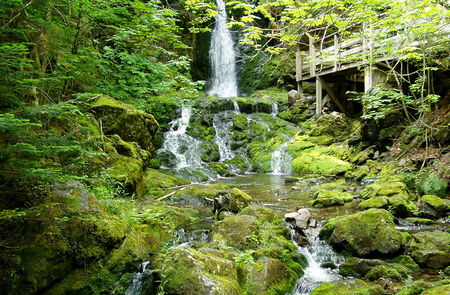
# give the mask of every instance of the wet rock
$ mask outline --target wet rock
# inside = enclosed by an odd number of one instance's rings
[[[342,280],[324,283],[321,284],[312,291],[310,295],[335,295],[339,294],[352,295],[381,295],[385,293],[382,287],[376,284],[371,283],[363,281],[359,279],[353,279],[349,280]]]
[[[298,100],[299,96],[299,92],[296,90],[290,90],[288,93],[288,103],[290,106],[294,105],[294,103]]]
[[[442,199],[436,196],[432,195],[425,195],[420,198],[418,204],[419,216],[429,218],[433,218],[435,219],[441,217],[446,216],[450,209],[450,200]]]
[[[171,250],[166,254],[156,258],[156,265],[163,280],[164,288],[165,292],[172,294],[197,295],[236,295],[240,294],[237,272],[233,262],[222,257],[216,256],[213,252],[200,250],[176,248]]]
[[[220,192],[215,196],[214,201],[214,206],[216,211],[220,211],[225,210],[237,213],[242,209],[249,205],[252,199],[250,195],[249,195],[237,188],[234,188],[230,190],[225,192]]]
[[[450,233],[446,232],[438,231],[431,232],[420,232],[412,235],[412,241],[410,245],[409,252],[412,258],[420,265],[424,267],[442,269],[446,267],[450,264]]]
[[[291,221],[295,222],[295,227],[299,229],[306,229],[308,226],[308,222],[311,216],[311,214],[309,210],[305,208],[302,208],[297,211],[298,212],[288,213],[284,215],[286,221]]]
[[[350,202],[353,200],[353,196],[349,193],[336,190],[331,190],[329,191],[323,191],[319,192],[315,200],[312,201],[312,205],[315,207],[320,208],[332,206],[341,206],[345,204],[346,202]]]
[[[396,230],[394,225],[393,218],[386,210],[380,209],[369,209],[369,210],[350,215],[336,217],[329,220],[324,226],[320,232],[320,237],[325,240],[334,247],[339,250],[345,250],[353,255],[361,257],[366,257],[376,255],[392,255],[400,251],[405,243],[403,235],[400,231]]]

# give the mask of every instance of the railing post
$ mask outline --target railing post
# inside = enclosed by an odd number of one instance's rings
[[[333,70],[335,73],[338,69],[339,50],[339,46],[337,34],[335,34],[334,37],[334,49],[335,47],[334,55],[333,60],[334,58],[334,65]]]
[[[312,36],[308,34],[309,40],[309,44],[310,62],[310,76],[313,77],[316,75],[316,49],[314,45],[314,40]]]
[[[319,77],[316,77],[316,115],[321,115],[322,109],[322,86],[321,81]]]
[[[297,43],[296,58],[296,74],[297,90],[300,91],[301,91],[301,83],[303,76],[302,71],[303,73],[303,57],[300,49],[300,45],[298,44]]]

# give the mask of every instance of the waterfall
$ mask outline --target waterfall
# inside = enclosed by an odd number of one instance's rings
[[[291,157],[287,151],[287,146],[289,142],[289,141],[280,145],[276,148],[272,154],[271,163],[272,174],[279,175],[286,175],[290,174],[291,170]]]
[[[297,245],[299,253],[303,254],[307,258],[308,264],[307,268],[304,271],[304,275],[298,280],[295,288],[291,295],[307,295],[317,286],[322,283],[341,279],[336,270],[332,270],[328,268],[321,267],[321,264],[327,262],[331,262],[338,265],[344,262],[344,258],[333,251],[332,247],[328,245],[325,241],[319,239],[319,234],[320,228],[310,228],[305,230],[304,231],[310,245],[302,247]]]
[[[233,159],[236,155],[231,147],[231,141],[232,133],[230,129],[233,125],[231,118],[233,114],[236,114],[236,111],[232,112],[228,111],[224,111],[214,115],[213,120],[213,126],[216,132],[216,137],[215,135],[214,142],[219,146],[220,161],[229,160]]]
[[[234,46],[231,34],[227,26],[225,4],[223,0],[216,0],[217,4],[218,12],[215,18],[216,22],[214,30],[213,30],[209,54],[211,64],[212,76],[212,85],[207,95],[222,97],[235,97],[238,95],[237,84]]]
[[[149,267],[150,263],[149,261],[144,261],[146,262],[141,263],[139,271],[135,273],[131,284],[127,290],[126,291],[125,295],[140,295],[144,294],[144,291],[146,283],[146,279],[153,273],[152,271]]]
[[[160,159],[166,157],[165,168],[171,168],[175,170],[175,174],[180,175],[184,175],[189,178],[190,171],[200,171],[210,179],[214,179],[217,177],[217,173],[208,168],[206,163],[201,158],[200,151],[202,142],[186,133],[189,123],[191,115],[191,109],[187,107],[183,107],[181,111],[181,117],[170,122],[171,129],[164,134],[164,141],[162,146],[158,151],[158,156]],[[196,181],[193,177],[192,181]]]

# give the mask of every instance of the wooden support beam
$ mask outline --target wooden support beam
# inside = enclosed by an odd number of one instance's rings
[[[333,62],[334,60],[333,70],[336,72],[338,69],[339,50],[339,46],[338,39],[337,35],[334,35],[334,57]]]
[[[346,110],[343,104],[342,104],[333,90],[324,80],[323,78],[319,77],[317,77],[316,84],[317,86],[317,80],[323,86],[329,95],[330,97],[337,106],[341,112],[346,113]]]
[[[365,93],[369,93],[373,86],[373,71],[370,66],[369,66],[364,69],[364,91]]]
[[[321,115],[322,109],[322,86],[321,79],[320,77],[316,77],[316,115]]]

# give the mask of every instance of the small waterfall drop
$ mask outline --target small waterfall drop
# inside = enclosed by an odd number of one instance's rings
[[[234,111],[227,111],[218,113],[214,115],[213,120],[213,126],[216,132],[216,137],[215,135],[214,142],[219,146],[220,161],[229,160],[233,159],[236,155],[231,147],[231,139],[232,135],[231,128],[233,124],[231,117],[235,114],[239,114],[239,108],[236,102]]]
[[[206,163],[202,160],[199,152],[202,142],[186,133],[189,123],[191,115],[191,109],[187,107],[182,107],[180,118],[174,120],[170,123],[171,129],[164,134],[164,139],[163,146],[158,151],[158,155],[168,155],[169,163],[165,168],[174,169],[176,174],[183,172],[187,175],[190,175],[189,171],[197,170],[202,172],[210,179],[214,179],[217,177],[217,173],[208,168]]]
[[[227,26],[227,17],[225,8],[225,4],[223,0],[216,0],[218,12],[215,18],[216,22],[214,30],[213,29],[209,55],[211,64],[212,76],[212,84],[208,94],[209,95],[221,97],[236,97],[238,94],[235,59],[235,50],[231,34]]]
[[[321,267],[321,264],[327,262],[331,262],[338,265],[344,262],[344,258],[334,252],[334,250],[324,241],[319,239],[319,234],[320,228],[310,228],[305,230],[304,231],[310,245],[302,247],[297,245],[299,253],[304,255],[308,262],[308,266],[304,271],[304,275],[298,280],[295,288],[291,295],[305,295],[310,294],[311,291],[321,283],[333,281],[341,279],[340,275],[337,272],[337,270],[332,270],[327,268]]]
[[[291,172],[291,161],[292,159],[290,155],[287,151],[287,146],[289,142],[289,141],[280,145],[276,148],[272,154],[271,163],[272,174],[279,175],[289,175]]]
[[[278,115],[279,111],[278,105],[277,102],[273,102],[272,105],[272,110],[271,114],[274,118],[275,117]]]
[[[146,279],[153,273],[149,266],[150,266],[150,262],[148,261],[144,261],[146,262],[141,263],[139,270],[136,274],[135,272],[131,285],[129,287],[126,291],[125,295],[140,295],[144,294]]]

